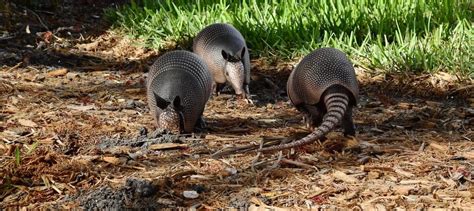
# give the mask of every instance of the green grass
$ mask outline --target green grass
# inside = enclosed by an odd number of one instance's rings
[[[145,46],[160,49],[169,48],[170,43],[177,43],[188,49],[193,38],[199,30],[209,24],[217,22],[225,22],[233,24],[245,37],[253,57],[274,57],[288,59],[302,56],[319,47],[330,46],[338,48],[348,53],[356,63],[375,69],[381,69],[389,71],[434,72],[441,70],[451,72],[463,76],[474,77],[473,55],[474,42],[473,23],[473,4],[468,0],[443,0],[437,1],[425,0],[313,0],[302,1],[292,0],[246,0],[242,1],[230,0],[142,0],[133,2],[116,10],[108,10],[107,15],[115,24],[114,26],[143,41]]]

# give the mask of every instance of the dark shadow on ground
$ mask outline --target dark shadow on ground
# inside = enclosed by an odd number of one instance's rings
[[[23,0],[11,1],[1,0],[0,15],[0,29],[3,33],[0,37],[0,64],[10,67],[20,64],[21,67],[35,66],[58,67],[64,67],[76,71],[102,70],[107,69],[116,70],[131,69],[144,71],[145,65],[151,61],[154,57],[141,60],[128,60],[120,61],[116,58],[108,58],[97,55],[87,55],[75,50],[75,45],[89,43],[94,39],[104,34],[111,27],[112,23],[108,22],[105,17],[105,10],[130,2],[126,0],[107,0],[101,1],[81,0],[77,1],[67,0],[56,0],[34,1]]]

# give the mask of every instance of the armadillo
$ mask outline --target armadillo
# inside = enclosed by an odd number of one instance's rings
[[[149,108],[159,128],[166,129],[173,132],[182,133],[188,133],[196,131],[196,129],[203,129],[204,123],[202,116],[205,106],[211,94],[212,84],[212,77],[205,62],[198,56],[194,53],[182,50],[176,50],[164,54],[158,58],[150,68],[147,80],[147,95]]]
[[[312,133],[299,140],[284,144],[260,149],[259,151],[269,151],[286,149],[309,144],[324,137],[329,131],[333,130],[336,126],[341,125],[345,135],[355,135],[355,129],[352,118],[352,108],[357,105],[359,90],[355,72],[352,64],[346,55],[342,51],[332,48],[320,48],[305,56],[290,75],[287,84],[287,92],[291,102],[299,111],[303,113],[308,125],[312,129],[316,126]]]
[[[220,23],[216,23],[208,26],[201,30],[196,36],[193,41],[193,51],[197,54],[201,56],[208,66],[214,81],[213,86],[217,94],[224,83],[229,82],[233,88],[236,94],[250,100],[249,88],[250,78],[250,59],[248,49],[245,40],[239,31],[230,24]]]

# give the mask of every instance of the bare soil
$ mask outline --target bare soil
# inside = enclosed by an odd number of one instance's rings
[[[280,152],[262,155],[256,160],[256,153],[240,154],[214,159],[210,155],[226,147],[245,145],[271,139],[278,140],[297,139],[311,132],[302,124],[302,117],[288,101],[285,89],[286,79],[298,61],[285,62],[256,57],[253,61],[251,90],[256,105],[248,105],[233,97],[231,91],[212,98],[208,103],[204,115],[208,127],[205,133],[178,136],[157,131],[147,106],[144,84],[148,65],[161,53],[136,46],[136,42],[108,29],[110,25],[101,19],[103,8],[112,6],[107,0],[96,5],[88,1],[78,1],[55,9],[38,6],[32,9],[11,3],[7,19],[0,18],[2,37],[0,41],[0,201],[0,208],[103,209],[193,207],[203,209],[232,207],[237,208],[328,208],[383,209],[451,208],[470,209],[474,206],[474,90],[472,81],[444,73],[425,75],[389,74],[356,67],[361,89],[360,103],[353,113],[358,132],[355,138],[345,138],[340,131],[331,132],[326,141]]]

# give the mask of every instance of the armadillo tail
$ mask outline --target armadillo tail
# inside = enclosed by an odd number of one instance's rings
[[[330,93],[325,96],[325,102],[327,110],[327,113],[324,115],[322,124],[313,131],[312,133],[301,139],[287,144],[280,145],[264,148],[258,150],[259,152],[263,152],[281,150],[301,146],[312,143],[323,137],[330,131],[334,129],[341,121],[347,108],[349,102],[349,98],[346,94],[340,93]]]

